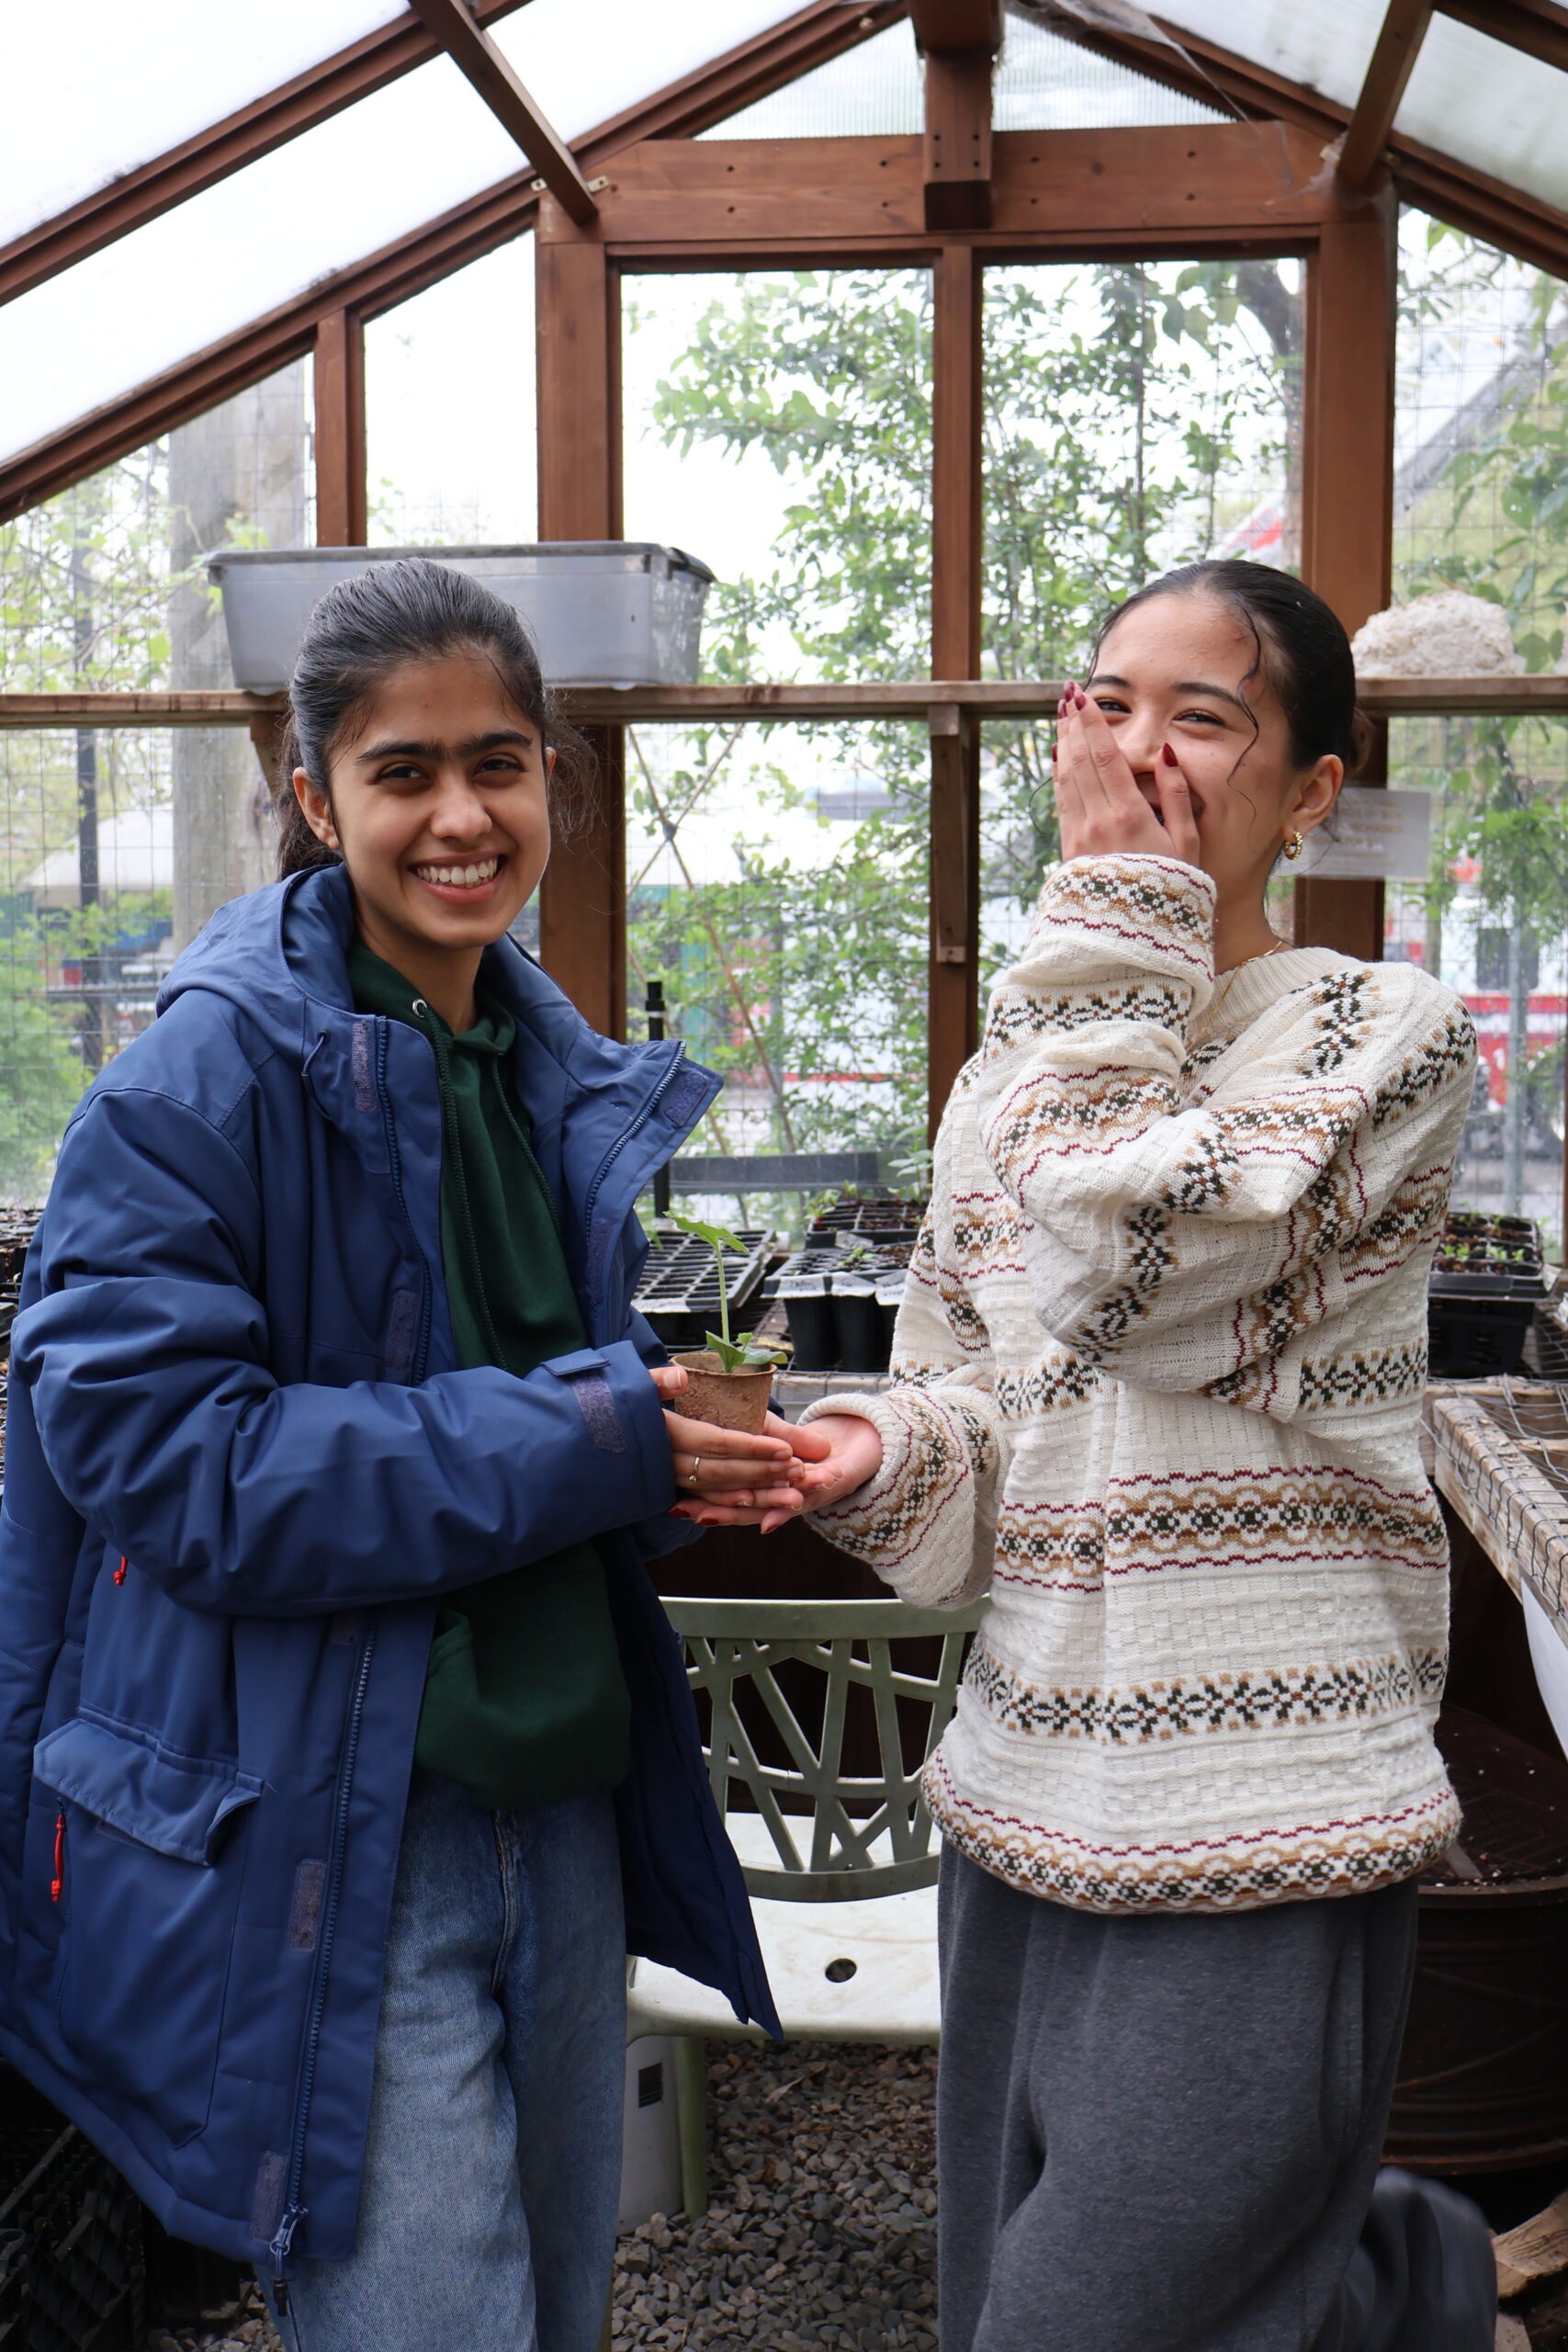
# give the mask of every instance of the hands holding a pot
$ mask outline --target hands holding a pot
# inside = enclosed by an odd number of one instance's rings
[[[671,1512],[704,1526],[758,1525],[765,1534],[865,1482],[881,1462],[881,1441],[874,1426],[852,1416],[832,1416],[800,1429],[770,1413],[761,1434],[722,1429],[714,1424],[687,1419],[670,1406],[686,1385],[687,1374],[676,1365],[654,1369],[650,1374],[664,1404],[676,1483],[682,1493]]]

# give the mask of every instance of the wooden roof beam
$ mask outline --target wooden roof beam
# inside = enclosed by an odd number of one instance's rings
[[[0,305],[8,302],[435,58],[441,50],[411,10],[161,154],[121,175],[59,214],[34,225],[0,246]],[[476,18],[486,25],[517,9],[525,0],[480,0]]]
[[[530,95],[506,57],[477,21],[466,0],[412,0],[413,8],[429,35],[452,59],[527,158],[547,189],[580,227],[591,224],[596,215],[595,198],[575,158]]]
[[[918,45],[924,52],[984,49],[994,55],[1002,42],[1003,0],[910,0],[909,12]]]
[[[1403,96],[1433,15],[1433,0],[1390,0],[1343,143],[1337,169],[1341,189],[1353,194],[1366,189],[1382,164]]]

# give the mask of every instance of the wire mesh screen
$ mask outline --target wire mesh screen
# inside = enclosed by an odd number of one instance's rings
[[[1552,1248],[1561,1250],[1565,1016],[1568,995],[1568,723],[1559,718],[1475,718],[1398,720],[1390,729],[1390,784],[1432,796],[1431,862],[1426,880],[1389,886],[1386,953],[1420,963],[1463,995],[1477,1023],[1482,1060],[1455,1180],[1456,1204],[1540,1218]],[[1528,673],[1562,667],[1568,558],[1568,286],[1461,233],[1410,210],[1402,219],[1394,515],[1395,594],[1401,602],[1456,590],[1484,601],[1505,623],[1501,659]]]
[[[261,768],[246,729],[82,728],[0,731],[0,1198],[33,1198],[46,1186],[61,1129],[91,1076],[152,1019],[158,984],[174,956],[219,903],[268,877],[271,840]],[[307,544],[311,527],[310,425],[304,366],[294,365],[0,529],[0,683],[10,691],[52,692],[227,686],[233,683],[220,608],[202,560],[218,547]]]
[[[1298,263],[1271,260],[998,266],[985,273],[984,662],[987,673],[1024,680],[1081,674],[1094,637],[1110,608],[1162,570],[1207,555],[1243,555],[1293,570],[1299,561],[1303,285]],[[1060,849],[1050,775],[1050,727],[1042,721],[988,721],[982,735],[982,978],[988,986],[1020,944],[1044,871]]]
[[[894,1162],[923,1148],[927,1001],[930,752],[924,728],[892,725],[636,727],[627,731],[627,972],[632,1034],[639,1034],[648,980],[662,983],[671,1026],[727,1083],[692,1148],[718,1154],[881,1148]],[[716,571],[704,629],[704,675],[717,682],[755,677],[897,678],[929,673],[931,617],[931,282],[924,269],[638,277],[623,292],[624,504],[628,536],[689,547]],[[750,1204],[757,1219],[797,1217],[799,1199]]]

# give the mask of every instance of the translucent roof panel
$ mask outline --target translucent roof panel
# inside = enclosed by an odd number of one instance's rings
[[[845,51],[701,134],[707,139],[777,139],[919,134],[923,124],[923,79],[911,26],[903,21]]]
[[[1169,28],[1190,31],[1344,105],[1354,105],[1385,13],[1384,0],[1313,0],[1309,7],[1298,0],[1162,0],[1157,13]]]
[[[519,151],[455,66],[442,59],[399,81],[22,297],[4,311],[6,364],[0,375],[0,455],[14,453],[275,308],[306,288],[519,169]]]
[[[1568,154],[1562,130],[1568,119],[1568,75],[1443,15],[1434,15],[1396,118],[1396,130],[1568,211]]]
[[[645,0],[529,0],[529,6],[492,27],[492,36],[562,137],[572,140],[798,12],[799,0],[681,0],[678,8],[650,8]]]
[[[0,242],[51,217],[403,13],[400,0],[265,0],[265,6],[217,6],[204,0],[70,0],[69,9],[12,6],[0,21],[0,83],[7,92],[6,135],[0,153]]]
[[[997,130],[1178,125],[1228,119],[1226,115],[1019,16],[1010,15],[994,87],[993,118]]]
[[[1397,117],[1396,130],[1561,209],[1568,209],[1568,156],[1561,131],[1568,107],[1568,75],[1438,13],[1434,13]],[[1170,27],[1200,35],[1346,107],[1355,106],[1385,12],[1382,0],[1162,0],[1158,14]]]

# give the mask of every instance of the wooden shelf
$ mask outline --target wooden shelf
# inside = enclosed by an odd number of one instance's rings
[[[983,718],[1050,718],[1061,692],[1061,681],[914,680],[832,684],[822,682],[566,689],[558,697],[564,712],[577,723],[784,721],[792,722],[890,719],[928,720],[932,713],[961,708]],[[69,694],[0,693],[0,729],[248,725],[277,717],[285,707],[283,695],[216,689]],[[1361,707],[1373,718],[1443,715],[1568,716],[1568,675],[1363,679]]]

